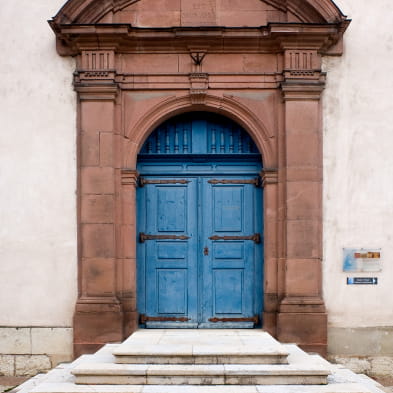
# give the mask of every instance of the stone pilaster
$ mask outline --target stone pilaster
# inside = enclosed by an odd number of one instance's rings
[[[320,69],[320,57],[315,50],[290,49],[285,51],[285,61],[284,80],[282,87],[285,109],[285,214],[283,259],[284,263],[284,297],[280,304],[277,327],[278,339],[285,342],[296,342],[305,349],[325,354],[327,343],[327,317],[322,296],[322,170],[322,152],[321,95],[324,85],[324,77]]]
[[[75,87],[80,101],[79,128],[80,149],[79,154],[79,221],[79,294],[74,316],[74,355],[94,351],[104,343],[122,340],[123,336],[122,328],[123,314],[122,305],[117,296],[117,285],[116,268],[117,262],[116,243],[117,239],[115,203],[116,193],[116,174],[114,160],[115,120],[115,105],[118,89],[114,81],[113,51],[82,51],[79,67],[75,75]]]

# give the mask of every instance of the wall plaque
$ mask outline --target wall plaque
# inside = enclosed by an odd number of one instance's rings
[[[378,272],[382,270],[381,259],[381,249],[365,249],[343,248],[343,272]]]

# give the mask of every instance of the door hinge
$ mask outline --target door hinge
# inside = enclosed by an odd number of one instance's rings
[[[186,322],[190,320],[190,318],[182,317],[156,317],[146,316],[145,314],[141,314],[140,317],[140,322],[141,324],[145,324],[147,322]]]
[[[182,179],[165,179],[161,180],[155,179],[144,179],[143,177],[139,177],[138,182],[139,186],[142,187],[147,184],[185,184],[190,183],[190,180]]]
[[[147,240],[186,240],[190,238],[189,236],[183,235],[149,235],[142,232],[140,232],[139,237],[139,238],[140,243],[144,243]]]
[[[215,235],[208,238],[211,240],[251,240],[258,244],[261,242],[261,237],[259,233],[254,234],[249,236],[221,236]]]
[[[208,181],[208,183],[213,184],[252,184],[256,186],[257,187],[261,186],[261,181],[259,177],[252,179],[212,179]]]
[[[258,324],[259,320],[259,317],[260,316],[256,315],[252,317],[238,318],[230,318],[232,317],[224,318],[216,318],[218,317],[211,318],[210,317],[209,322],[217,323],[218,322],[253,322],[254,324]]]

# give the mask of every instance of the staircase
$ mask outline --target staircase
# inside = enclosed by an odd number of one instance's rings
[[[139,330],[120,345],[110,344],[105,346],[94,355],[84,355],[69,365],[61,365],[42,377],[21,385],[19,393],[309,393],[378,393],[382,392],[375,382],[364,376],[359,376],[339,366],[332,365],[317,355],[308,355],[293,344],[282,345],[262,330],[190,330],[184,329],[158,330]]]

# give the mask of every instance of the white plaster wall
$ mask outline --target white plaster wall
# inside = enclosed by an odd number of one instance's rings
[[[73,309],[77,293],[76,205],[75,195],[76,187],[76,113],[75,98],[72,86],[73,59],[59,57],[56,52],[54,35],[46,21],[60,9],[65,0],[20,0],[16,1],[0,1],[0,72],[1,78],[0,89],[0,259],[0,326],[71,326]]]
[[[392,294],[393,276],[393,93],[392,65],[393,61],[393,38],[391,26],[392,6],[390,0],[381,0],[374,2],[363,0],[337,0],[336,5],[353,20],[345,35],[345,53],[342,58],[325,58],[324,68],[328,73],[328,82],[324,98],[324,294],[329,315],[329,325],[337,327],[393,326],[393,298]],[[360,274],[342,273],[342,247],[382,247],[383,269],[382,273]],[[346,276],[359,276],[378,277],[380,283],[376,286],[346,286]]]

